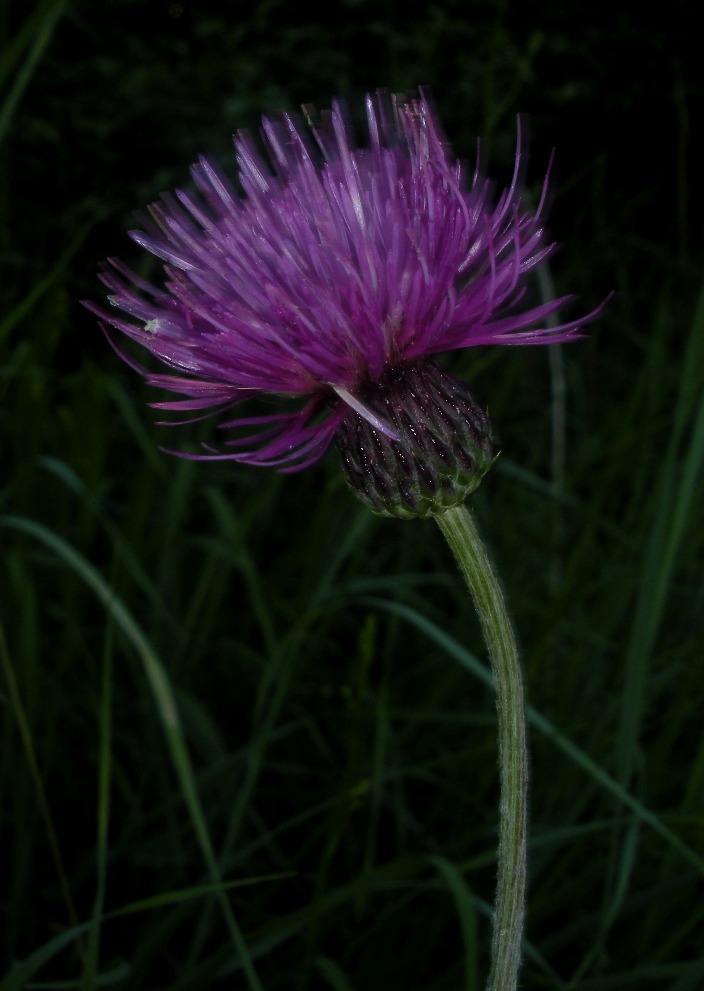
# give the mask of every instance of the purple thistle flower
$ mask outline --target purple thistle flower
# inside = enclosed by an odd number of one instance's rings
[[[552,328],[545,323],[570,297],[523,308],[526,275],[553,251],[541,223],[547,180],[536,212],[529,211],[520,200],[521,136],[511,185],[498,196],[477,168],[470,177],[451,154],[426,95],[417,100],[366,99],[369,148],[356,148],[342,107],[336,103],[320,122],[306,127],[288,113],[262,122],[273,173],[245,132],[234,139],[242,197],[205,157],[192,170],[197,196],[179,189],[152,206],[144,230],[131,232],[132,239],[164,262],[164,289],[145,282],[118,260],[110,259],[101,276],[120,315],[109,314],[89,302],[88,308],[175,370],[175,374],[150,373],[119,352],[150,384],[183,397],[154,403],[157,408],[178,412],[223,411],[262,394],[298,400],[296,410],[226,418],[219,426],[236,430],[223,452],[184,457],[231,459],[295,472],[315,462],[358,421],[395,445],[402,442],[398,425],[374,396],[375,386],[399,377],[404,368],[419,369],[435,354],[478,345],[530,345],[572,340],[597,313]]]

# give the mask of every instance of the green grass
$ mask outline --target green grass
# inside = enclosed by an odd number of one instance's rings
[[[113,354],[77,300],[98,295],[95,265],[107,253],[125,253],[129,209],[184,178],[187,164],[203,148],[225,153],[228,133],[264,109],[387,83],[433,82],[450,138],[470,154],[472,128],[487,130],[501,166],[511,154],[514,112],[532,110],[538,179],[545,146],[567,142],[553,218],[565,248],[542,278],[595,302],[613,288],[620,293],[586,341],[561,348],[467,352],[452,362],[490,410],[503,454],[473,503],[496,560],[522,646],[532,750],[529,905],[522,988],[555,991],[696,991],[704,985],[704,738],[701,733],[703,628],[704,296],[701,231],[688,158],[666,203],[648,177],[634,184],[624,145],[573,157],[570,142],[599,110],[611,124],[623,110],[609,100],[623,58],[610,61],[598,17],[583,36],[571,35],[554,12],[528,29],[517,6],[476,7],[476,27],[450,2],[428,11],[411,4],[394,33],[393,7],[345,4],[345,30],[258,4],[245,19],[225,22],[215,13],[166,13],[160,30],[136,30],[143,4],[113,3],[107,36],[90,4],[45,2],[18,23],[8,18],[0,63],[0,168],[1,358],[0,614],[0,991],[39,988],[191,989],[474,990],[486,979],[495,868],[497,783],[494,709],[483,645],[452,560],[433,523],[396,523],[371,517],[346,491],[334,457],[297,477],[221,463],[195,464],[162,455],[158,446],[197,444],[208,424],[171,433],[155,425],[146,389]],[[548,85],[564,51],[574,76]],[[620,94],[634,115],[641,112],[636,85]]]

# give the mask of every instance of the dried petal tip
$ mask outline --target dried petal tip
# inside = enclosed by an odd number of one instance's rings
[[[376,514],[406,519],[438,515],[462,502],[477,486],[494,461],[489,420],[484,411],[477,406],[465,385],[443,371],[432,361],[427,359],[390,367],[387,372],[358,391],[359,403],[372,412],[375,420],[388,426],[388,433],[383,432],[369,420],[352,410],[338,429],[336,440],[347,482],[358,497]]]

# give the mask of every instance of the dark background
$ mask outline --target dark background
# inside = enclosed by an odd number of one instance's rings
[[[678,0],[647,15],[640,4],[348,0],[314,11],[304,3],[164,3],[154,0],[47,2],[0,7],[0,166],[1,525],[0,893],[0,991],[29,987],[252,988],[209,883],[184,784],[128,622],[108,604],[117,596],[160,659],[178,703],[195,784],[224,881],[248,883],[227,894],[263,984],[268,989],[468,989],[481,986],[487,967],[497,804],[494,710],[490,692],[421,624],[429,620],[481,659],[484,650],[450,557],[431,521],[409,525],[373,518],[346,493],[334,458],[293,478],[232,464],[195,465],[166,457],[147,388],[113,353],[80,299],[101,299],[97,264],[109,254],[144,264],[126,235],[136,210],[188,178],[188,166],[203,151],[232,168],[231,133],[258,129],[261,114],[342,97],[362,130],[364,93],[431,86],[447,136],[460,157],[472,159],[478,135],[490,175],[510,180],[518,113],[529,123],[531,160],[526,195],[537,196],[551,152],[556,149],[550,228],[563,247],[548,271],[556,294],[576,293],[585,311],[615,292],[607,312],[583,342],[561,349],[477,349],[452,359],[491,413],[503,455],[473,502],[506,587],[521,642],[530,700],[578,752],[533,725],[531,880],[523,983],[527,988],[695,991],[704,985],[702,947],[702,582],[701,471],[704,322],[698,302],[702,271],[702,61],[691,5]],[[192,446],[200,426],[178,435]]]

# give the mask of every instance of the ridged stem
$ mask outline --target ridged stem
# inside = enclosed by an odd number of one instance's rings
[[[494,678],[498,719],[498,745],[500,780],[500,813],[497,875],[491,967],[486,991],[515,991],[520,963],[525,908],[528,766],[523,687],[517,647],[502,591],[470,512],[463,506],[452,508],[435,517],[456,558],[468,586],[477,611],[488,650]]]

